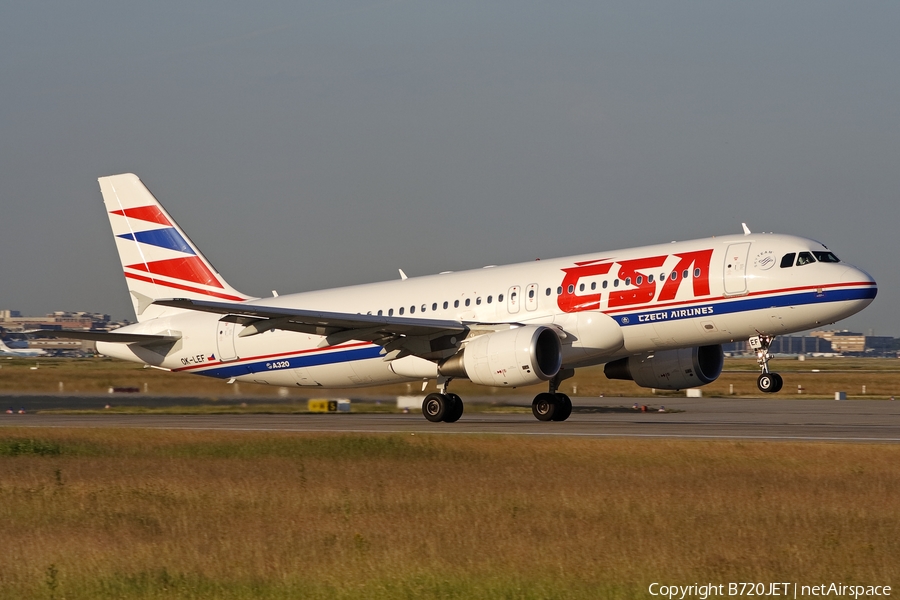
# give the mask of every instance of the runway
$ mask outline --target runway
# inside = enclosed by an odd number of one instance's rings
[[[665,399],[665,407],[673,412],[640,412],[630,408],[633,403],[650,405],[651,398],[594,398],[576,400],[572,416],[565,423],[539,422],[530,415],[471,411],[454,424],[427,422],[421,414],[245,414],[207,415],[133,415],[111,414],[88,415],[40,414],[0,414],[0,427],[88,427],[291,432],[302,433],[334,433],[469,434],[619,438],[759,440],[900,443],[900,402],[877,400],[869,401],[726,399]]]

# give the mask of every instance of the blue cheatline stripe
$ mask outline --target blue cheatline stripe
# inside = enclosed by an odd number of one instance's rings
[[[117,237],[186,253],[194,256],[195,253],[182,236],[173,228],[159,229],[118,235]]]
[[[317,353],[284,358],[271,359],[244,363],[228,364],[200,371],[194,371],[195,374],[219,378],[228,378],[263,372],[267,372],[306,367],[327,365],[381,357],[381,347],[375,346],[341,351]]]
[[[813,291],[776,296],[767,296],[721,301],[705,304],[699,304],[688,307],[669,308],[656,310],[647,310],[613,316],[621,326],[627,326],[695,318],[699,318],[765,309],[868,299],[874,298],[878,292],[875,288],[842,289],[819,292]]]

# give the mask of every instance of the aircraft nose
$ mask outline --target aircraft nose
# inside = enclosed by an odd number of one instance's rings
[[[863,270],[856,267],[848,267],[842,274],[841,279],[842,283],[855,284],[865,288],[865,299],[867,303],[874,299],[877,294],[877,284],[872,276]]]
[[[876,282],[872,276],[863,270],[856,267],[849,267],[842,273],[841,280],[844,283],[852,283],[867,284],[872,286],[876,286]]]

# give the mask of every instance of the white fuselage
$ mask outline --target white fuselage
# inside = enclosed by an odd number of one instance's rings
[[[717,344],[762,335],[772,336],[801,331],[842,319],[866,307],[878,292],[874,281],[866,272],[844,263],[822,262],[781,267],[785,254],[827,251],[820,243],[793,235],[753,234],[719,237],[451,273],[251,300],[260,306],[457,321],[470,325],[545,325],[557,328],[563,339],[563,369],[605,363],[621,357],[660,350]],[[361,340],[320,348],[323,337],[279,329],[241,338],[242,325],[223,321],[221,315],[167,308],[159,317],[117,330],[122,333],[179,334],[182,338],[164,354],[147,347],[99,342],[97,350],[110,356],[213,377],[288,386],[357,387],[432,377],[433,362],[413,356],[386,362],[381,346]]]

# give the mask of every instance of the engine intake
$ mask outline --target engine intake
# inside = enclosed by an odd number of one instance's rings
[[[609,379],[631,380],[643,387],[670,390],[677,390],[701,386],[715,381],[722,372],[724,361],[724,354],[721,344],[663,351],[636,357],[628,357],[605,364],[604,372]]]
[[[524,326],[508,330],[489,333],[471,339],[461,351],[440,364],[439,371],[441,376],[466,378],[481,385],[516,387],[530,385],[549,380],[557,374],[562,364],[562,350],[559,338],[553,329],[543,326]]]

